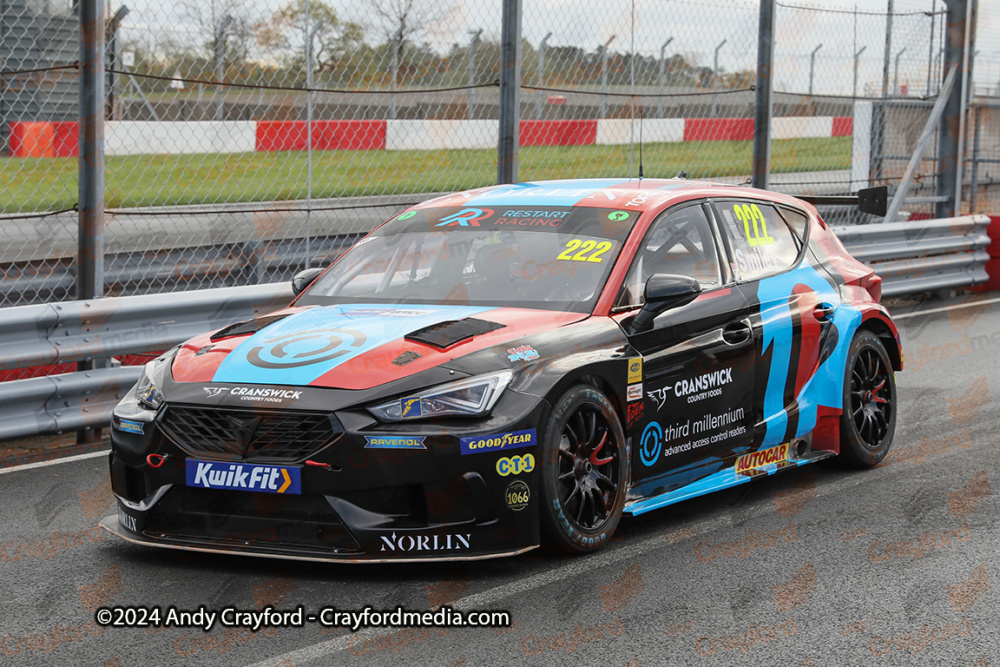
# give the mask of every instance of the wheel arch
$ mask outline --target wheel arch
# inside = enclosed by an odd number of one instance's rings
[[[879,311],[870,311],[865,314],[861,323],[858,327],[858,331],[866,330],[872,332],[880,339],[888,354],[894,371],[901,371],[903,367],[902,354],[897,329],[887,315]]]

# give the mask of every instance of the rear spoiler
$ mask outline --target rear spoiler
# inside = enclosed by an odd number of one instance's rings
[[[857,206],[861,212],[883,217],[887,214],[888,190],[887,185],[859,190],[855,196],[820,196],[796,195],[797,198],[815,205],[850,206]]]

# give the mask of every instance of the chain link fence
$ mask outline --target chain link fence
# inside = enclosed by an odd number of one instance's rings
[[[447,5],[424,0],[253,0],[188,0],[130,5],[114,0],[106,21],[105,248],[106,294],[123,295],[284,280],[306,266],[323,266],[381,220],[435,194],[496,183],[501,24],[499,3],[463,0]],[[645,177],[687,176],[743,184],[752,172],[758,3],[714,0],[608,0],[578,3],[524,3],[522,26],[519,180],[638,175],[640,154]],[[939,92],[945,24],[940,2],[928,0],[927,11],[886,13],[777,4],[775,20],[771,188],[794,194],[846,194],[871,184],[897,184]],[[73,298],[77,249],[78,17],[74,0],[4,0],[0,26],[0,172],[6,196],[0,202],[0,307]],[[976,163],[981,179],[996,175],[996,124],[985,101],[978,121],[967,128],[969,146],[980,127]],[[934,192],[936,145],[931,145],[917,173],[916,195]],[[932,208],[923,203],[904,210],[926,216]],[[977,194],[976,208],[991,200],[985,186]]]

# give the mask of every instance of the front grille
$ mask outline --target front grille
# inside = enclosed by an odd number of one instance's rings
[[[343,429],[334,415],[288,411],[242,410],[177,405],[168,405],[159,421],[159,427],[172,442],[192,456],[223,460],[292,463],[306,459],[332,443],[342,435]]]

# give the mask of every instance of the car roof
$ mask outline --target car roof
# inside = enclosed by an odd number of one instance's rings
[[[414,208],[434,208],[464,206],[575,206],[613,208],[623,208],[640,211],[661,207],[672,202],[704,197],[753,197],[811,209],[806,203],[793,197],[770,191],[753,188],[677,178],[667,179],[619,179],[573,179],[537,181],[491,186],[454,193],[433,199],[418,205]]]

